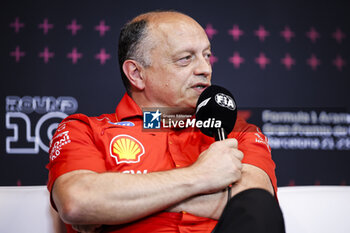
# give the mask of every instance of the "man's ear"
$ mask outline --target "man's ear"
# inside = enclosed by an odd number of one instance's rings
[[[143,68],[137,61],[133,60],[127,60],[123,63],[123,67],[122,67],[125,74],[129,80],[130,84],[134,87],[139,90],[143,90],[145,85],[145,81],[143,75],[143,73],[141,72]]]

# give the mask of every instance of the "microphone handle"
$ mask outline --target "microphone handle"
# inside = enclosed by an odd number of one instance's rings
[[[217,128],[214,136],[215,138],[215,141],[221,141],[227,138],[227,134],[224,128],[218,128],[218,130]]]

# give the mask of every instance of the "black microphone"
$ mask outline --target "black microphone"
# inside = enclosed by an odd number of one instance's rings
[[[216,141],[222,140],[226,139],[228,134],[233,130],[237,117],[237,106],[234,98],[232,94],[226,89],[219,86],[213,85],[206,88],[201,94],[197,102],[196,111],[196,120],[204,121],[209,120],[213,120],[222,122],[220,127],[214,127],[218,125],[211,127],[201,127],[200,129],[202,133],[210,137],[214,137]]]
[[[221,126],[215,128],[216,124],[212,127],[199,127],[200,131],[207,136],[214,137],[216,141],[220,141],[226,139],[228,134],[232,131],[236,122],[237,116],[237,106],[234,98],[232,94],[226,89],[219,86],[213,85],[206,88],[201,94],[197,102],[196,111],[195,116],[197,121],[206,121],[215,119],[215,121],[221,121]],[[227,197],[228,195],[227,204],[228,204],[231,198],[231,184],[227,188]],[[212,233],[216,232],[216,226],[212,232]]]

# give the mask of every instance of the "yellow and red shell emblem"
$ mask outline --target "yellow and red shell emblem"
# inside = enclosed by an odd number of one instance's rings
[[[110,152],[111,156],[115,158],[117,164],[124,163],[136,163],[140,162],[140,158],[144,153],[145,151],[143,146],[138,140],[131,136],[127,135],[118,135],[111,140],[110,147]]]

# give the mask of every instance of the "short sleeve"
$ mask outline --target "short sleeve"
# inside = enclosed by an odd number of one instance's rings
[[[260,130],[257,126],[250,124],[246,123],[243,119],[238,119],[232,135],[234,137],[238,140],[238,149],[244,153],[244,157],[241,163],[249,164],[253,165],[261,169],[266,172],[270,179],[276,194],[277,190],[277,181],[275,173],[275,167],[276,167],[271,155],[271,149],[268,143],[267,138]]]
[[[80,114],[78,115],[73,115],[63,120],[57,129],[50,143],[50,147],[49,152],[50,160],[46,167],[49,171],[49,175],[47,187],[50,192],[55,181],[58,177],[68,172],[81,169],[94,171],[97,172],[105,172],[106,170],[104,156],[98,149],[95,144],[93,134],[93,130],[86,116]]]

